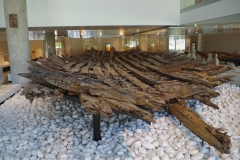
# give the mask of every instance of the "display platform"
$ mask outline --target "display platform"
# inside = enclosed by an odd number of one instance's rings
[[[0,103],[1,103],[8,98],[21,89],[21,85],[19,84],[10,84],[6,85],[2,85],[2,88],[0,88]]]

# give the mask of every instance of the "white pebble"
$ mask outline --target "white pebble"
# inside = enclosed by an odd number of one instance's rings
[[[161,159],[157,156],[153,156],[151,160],[159,160]]]
[[[203,159],[203,153],[198,153],[196,154],[191,157],[191,158],[195,160],[199,160]]]
[[[168,154],[164,153],[166,154],[162,154],[164,155],[161,157],[161,160],[169,160],[169,158]]]
[[[43,153],[39,150],[37,150],[37,157],[39,158],[43,158],[44,157]]]
[[[143,142],[145,143],[142,143],[142,146],[147,149],[154,149],[155,148],[153,144],[147,142]]]

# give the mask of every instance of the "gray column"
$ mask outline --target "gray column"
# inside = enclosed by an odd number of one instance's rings
[[[169,26],[166,30],[166,52],[169,53],[170,52],[169,47],[169,39],[170,33],[170,29]]]
[[[202,33],[198,33],[198,36],[197,49],[195,50],[202,51]]]
[[[28,28],[27,13],[26,0],[4,0],[4,7],[6,26],[8,45],[10,60],[11,74],[12,78],[12,82],[16,84],[21,84],[23,87],[29,81],[28,79],[21,77],[16,74],[20,73],[25,73],[29,72],[27,68],[28,68],[29,64],[25,61],[30,60],[30,52],[29,41]],[[9,14],[17,14],[18,22],[18,28],[10,28],[9,19]]]
[[[45,31],[45,43],[47,44],[46,47],[47,47],[46,50],[48,53],[48,57],[54,55],[56,55],[55,46],[55,36],[54,31]]]

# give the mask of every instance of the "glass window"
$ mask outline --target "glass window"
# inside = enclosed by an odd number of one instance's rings
[[[45,31],[44,30],[41,30],[37,31],[29,31],[29,40],[45,40]]]
[[[80,31],[78,30],[69,30],[67,31],[68,33],[68,37],[71,38],[80,38]]]
[[[170,36],[169,39],[169,50],[175,50],[175,37],[174,36]]]
[[[60,42],[55,42],[56,48],[62,48],[62,43]]]

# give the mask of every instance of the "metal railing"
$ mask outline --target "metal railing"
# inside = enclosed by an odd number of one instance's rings
[[[180,6],[181,12],[184,11],[193,9],[206,5],[219,1],[221,0],[180,0]]]

